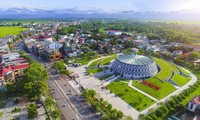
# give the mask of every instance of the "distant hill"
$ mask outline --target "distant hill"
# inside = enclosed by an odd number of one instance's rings
[[[23,19],[40,18],[107,18],[126,19],[136,19],[159,20],[200,20],[200,13],[193,13],[186,11],[171,12],[167,13],[151,12],[153,11],[145,12],[141,12],[127,11],[123,11],[116,13],[110,13],[106,11],[95,9],[88,10],[84,11],[78,10],[77,8],[67,9],[51,9],[53,10],[38,9],[18,8],[11,8],[7,9],[0,9],[0,19],[15,19],[19,18]]]

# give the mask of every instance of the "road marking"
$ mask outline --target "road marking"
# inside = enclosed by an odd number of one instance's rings
[[[71,105],[70,105],[69,101],[70,102],[68,97],[66,96],[64,90],[63,92],[62,88],[59,87],[61,86],[59,86],[54,78],[48,70],[48,72],[53,79],[53,81],[57,87],[59,92],[60,92],[61,96],[63,96],[63,99],[64,97],[66,101],[69,106],[69,107],[75,115],[77,118],[78,119],[80,119],[78,115],[77,116],[77,112],[76,114],[74,110],[73,111],[74,107]],[[72,107],[73,107],[73,108],[72,109]]]

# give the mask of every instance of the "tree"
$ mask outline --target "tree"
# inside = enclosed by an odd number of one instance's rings
[[[61,114],[60,110],[55,110],[51,112],[50,115],[53,120],[56,120],[60,118]]]
[[[188,54],[188,59],[191,61],[193,61],[197,59],[200,59],[200,52],[194,51],[189,55]]]
[[[42,82],[37,82],[39,83],[33,82],[29,82],[25,84],[24,89],[25,87],[25,91],[26,93],[28,98],[32,100],[40,99],[41,95],[43,95],[47,92],[45,92],[48,88],[46,83]]]
[[[24,75],[25,79],[26,79],[30,82],[34,82],[34,81],[38,82],[47,80],[48,78],[48,73],[46,69],[40,64],[35,62],[32,62],[29,66],[29,68],[25,70],[25,77]]]
[[[94,97],[96,95],[96,91],[92,89],[88,91],[90,92],[89,93],[91,97]]]
[[[38,114],[36,104],[32,104],[28,106],[28,118],[33,118],[37,117]]]
[[[163,111],[161,109],[157,109],[159,110],[156,110],[156,116],[158,117],[162,117],[163,115]]]
[[[108,110],[112,110],[112,105],[111,104],[107,104],[109,105],[107,106]]]
[[[53,98],[52,100],[52,97],[47,97],[45,101],[44,102],[45,107],[50,111],[54,110],[52,109],[55,108],[56,102]]]
[[[118,111],[117,114],[117,118],[120,119],[122,118],[124,114],[122,113],[124,112]]]

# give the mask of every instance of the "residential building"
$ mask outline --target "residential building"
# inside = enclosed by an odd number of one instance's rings
[[[22,58],[21,59],[19,53],[11,53],[9,54],[4,54],[1,56],[1,60],[0,77],[0,85],[4,85],[9,83],[13,83],[15,82],[15,78],[19,77],[23,75],[24,75],[24,70],[28,68],[29,64],[26,59]]]
[[[113,30],[109,30],[108,29],[107,34],[112,35],[121,35],[123,33],[121,31]]]
[[[175,56],[183,54],[183,50],[177,50],[173,51],[172,55],[177,55]]]
[[[200,108],[200,96],[198,96],[194,97],[188,104],[187,109],[188,110],[192,112],[199,114]]]
[[[178,45],[186,48],[190,48],[194,50],[195,51],[200,51],[200,46],[198,45],[185,44],[180,44]]]

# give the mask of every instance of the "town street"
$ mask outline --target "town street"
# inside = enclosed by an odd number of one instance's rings
[[[45,66],[47,66],[49,75],[48,85],[50,86],[50,90],[52,94],[52,96],[57,102],[58,109],[60,109],[62,113],[62,119],[65,120],[82,120],[80,119],[87,120],[97,120],[99,119],[99,115],[96,115],[89,105],[86,102],[84,98],[80,97],[79,93],[69,84],[67,80],[61,78],[59,74],[56,74],[54,69],[51,69],[51,64],[42,61],[37,57],[32,54],[27,53],[23,50],[23,43],[21,42],[18,46],[17,50],[19,50],[24,51],[24,53],[28,55],[35,60]]]

